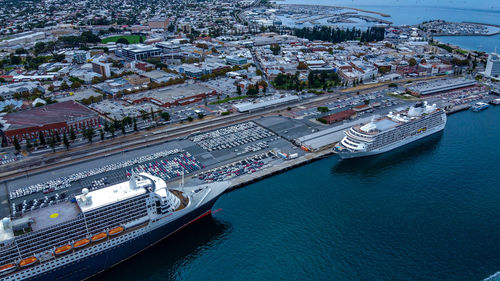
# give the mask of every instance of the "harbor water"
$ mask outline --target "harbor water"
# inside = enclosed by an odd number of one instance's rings
[[[420,0],[416,1],[404,0],[391,0],[387,1],[369,0],[355,1],[329,0],[317,0],[313,1],[303,0],[286,0],[278,3],[281,4],[300,4],[341,6],[350,7],[383,13],[390,15],[390,17],[382,17],[372,14],[369,15],[393,22],[393,25],[411,25],[418,24],[425,21],[441,19],[446,21],[455,22],[473,22],[496,25],[500,25],[500,2],[492,0],[482,0],[446,1]],[[500,51],[500,34],[492,36],[455,36],[437,37],[436,39],[445,43],[453,44],[465,49],[482,51],[487,52],[493,52],[496,48]],[[373,24],[362,22],[356,25],[359,28],[364,28]],[[343,24],[350,28],[354,25],[351,24]]]
[[[500,268],[500,166],[498,162],[500,156],[500,106],[477,113],[466,111],[449,116],[447,126],[443,132],[390,152],[373,157],[339,161],[338,156],[332,156],[269,178],[223,195],[213,209],[221,209],[210,218],[197,222],[136,256],[98,276],[94,280],[483,280],[498,280]]]

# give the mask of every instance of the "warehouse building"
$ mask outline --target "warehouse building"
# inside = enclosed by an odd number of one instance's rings
[[[5,115],[0,118],[0,122],[3,126],[3,130],[9,142],[12,142],[15,136],[20,141],[27,139],[32,140],[38,138],[40,132],[47,136],[54,134],[59,134],[68,133],[71,127],[77,132],[84,128],[99,126],[99,117],[96,112],[75,101],[67,101],[34,108],[29,110],[11,113]]]

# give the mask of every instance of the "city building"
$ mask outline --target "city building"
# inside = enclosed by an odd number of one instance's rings
[[[90,58],[90,54],[88,51],[80,50],[75,50],[73,53],[73,62],[81,64],[86,63]]]
[[[179,78],[179,75],[174,74],[159,70],[153,70],[142,74],[143,76],[148,78],[149,79],[153,82],[158,83],[163,83],[167,82],[172,79]]]
[[[155,66],[152,64],[146,62],[138,61],[132,61],[131,64],[131,68],[132,70],[137,69],[147,72],[155,69]]]
[[[148,26],[152,29],[164,29],[168,27],[169,26],[169,22],[168,18],[163,18],[159,17],[157,18],[153,18],[148,21]]]
[[[136,86],[137,85],[141,85],[150,83],[150,78],[143,76],[135,74],[131,74],[133,75],[129,75],[122,77],[126,80],[132,85]]]
[[[25,93],[27,94],[32,93],[36,90],[37,90],[43,93],[46,90],[42,87],[41,87],[39,83],[35,82],[34,82],[24,81],[26,82],[21,82],[10,84],[0,86],[0,95],[4,100],[11,99],[13,98],[15,94],[21,94]]]
[[[496,53],[491,53],[488,57],[488,58],[485,70],[485,74],[489,77],[493,77],[497,78],[500,77],[500,56]]]
[[[243,57],[235,56],[229,56],[227,57],[226,58],[226,62],[232,65],[242,65],[247,63],[247,59]]]
[[[92,61],[92,68],[94,72],[99,74],[104,77],[110,77],[111,75],[110,66],[111,64],[98,61],[94,61],[93,63]]]
[[[319,119],[323,119],[327,124],[331,124],[337,122],[353,118],[355,118],[357,113],[356,112],[356,111],[352,109],[347,109],[349,110],[342,111],[325,116],[324,116]]]
[[[15,136],[20,141],[26,139],[37,139],[40,131],[46,136],[54,133],[61,134],[68,131],[72,127],[76,132],[87,127],[94,127],[99,125],[99,117],[96,112],[74,101],[67,101],[39,107],[36,107],[29,110],[16,112],[7,114],[1,117],[0,121],[3,125],[3,130],[9,142],[12,142]]]
[[[131,61],[136,60],[145,60],[151,57],[157,57],[161,56],[162,50],[159,48],[153,46],[141,44],[135,44],[133,45],[129,45],[129,46],[122,49],[121,52],[122,57],[123,57]]]

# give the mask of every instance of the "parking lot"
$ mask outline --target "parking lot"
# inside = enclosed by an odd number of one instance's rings
[[[230,149],[260,140],[274,135],[275,134],[252,122],[247,122],[223,128],[191,137],[190,140],[194,142],[209,152],[219,150]]]

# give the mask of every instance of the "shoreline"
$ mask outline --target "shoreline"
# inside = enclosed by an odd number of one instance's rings
[[[367,10],[362,9],[358,8],[351,7],[345,6],[335,6],[325,5],[305,4],[279,4],[277,5],[284,6],[286,5],[291,6],[303,6],[318,7],[322,7],[335,8],[340,9],[353,10],[361,12],[375,14],[384,17],[391,17],[391,15],[380,12]]]

